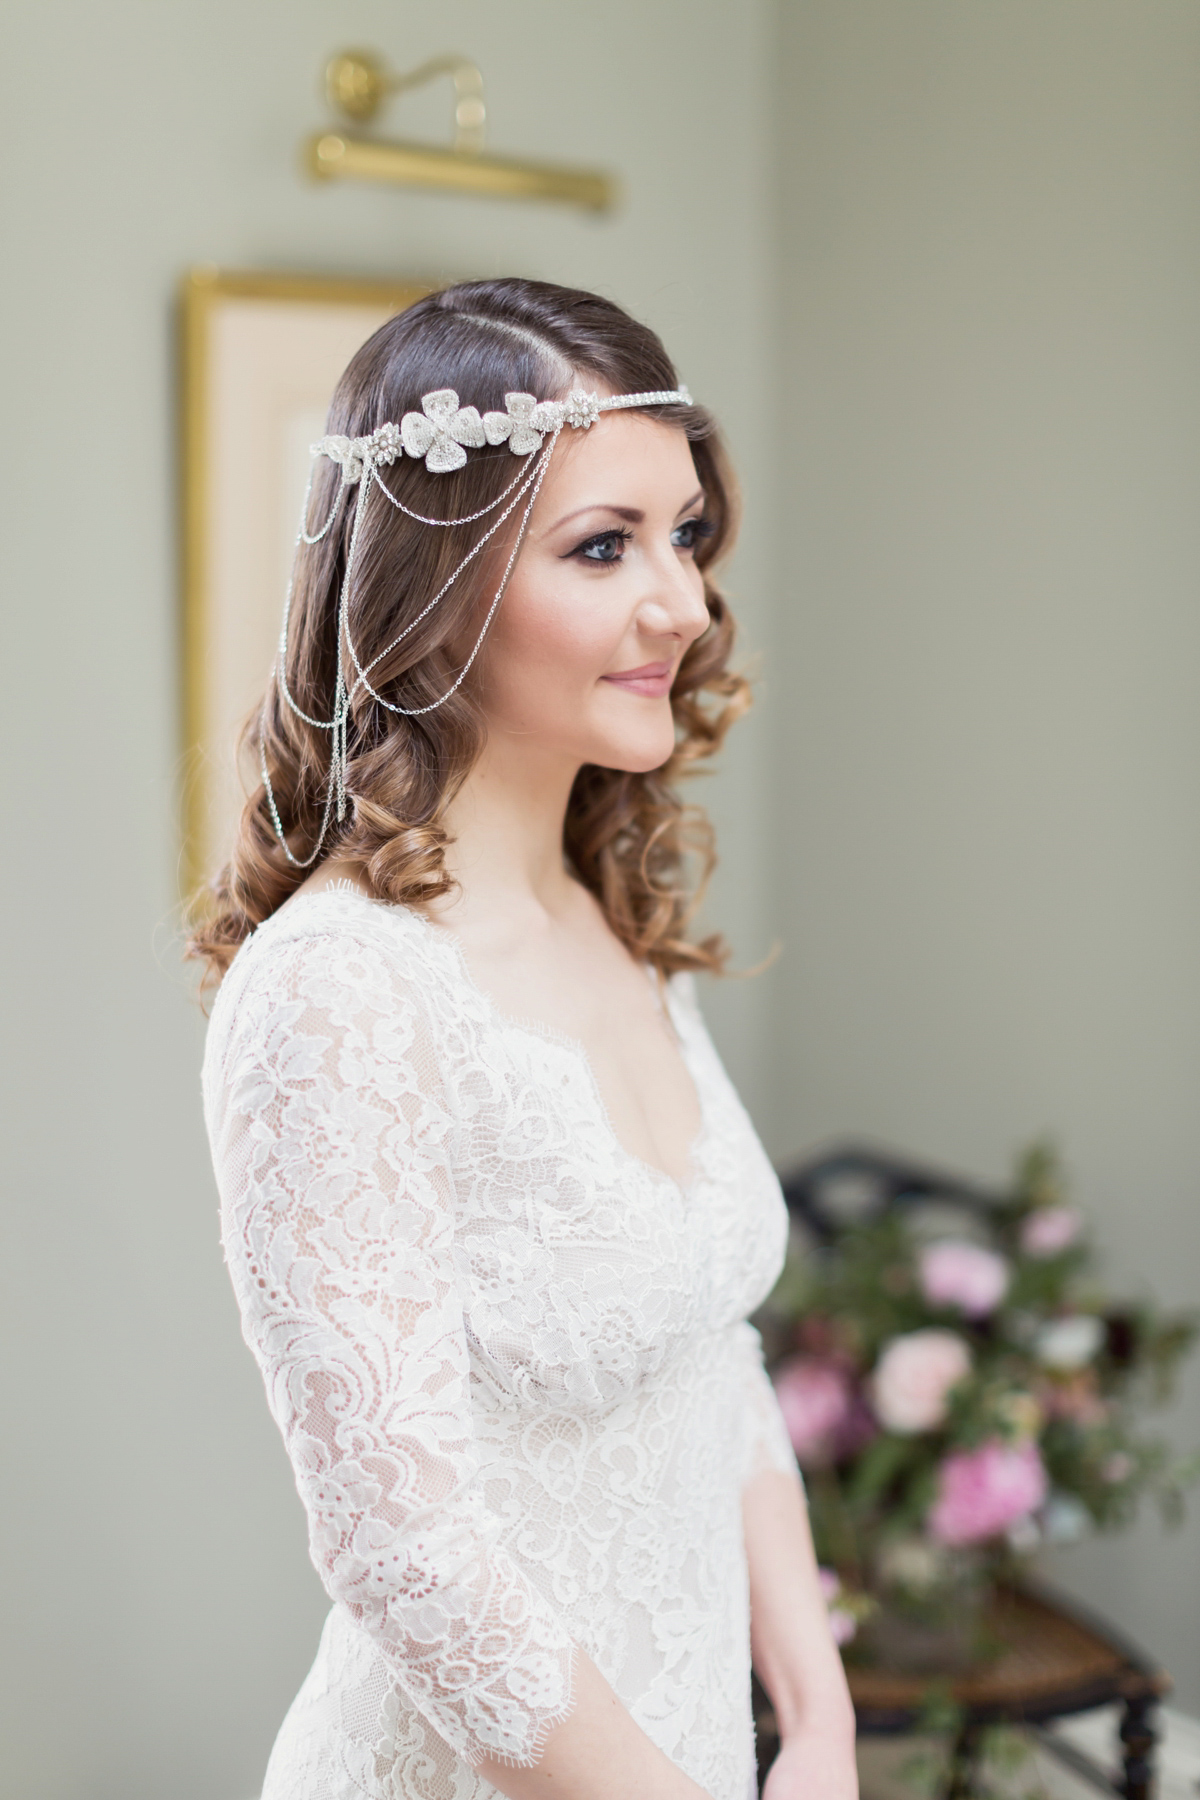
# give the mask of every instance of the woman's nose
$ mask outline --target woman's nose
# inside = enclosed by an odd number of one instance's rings
[[[672,548],[669,553],[671,561],[656,565],[654,579],[639,609],[639,616],[644,630],[650,635],[677,635],[687,641],[695,640],[709,624],[708,608],[691,558],[683,558]]]

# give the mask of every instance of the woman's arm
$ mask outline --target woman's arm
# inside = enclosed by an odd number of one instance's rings
[[[481,1773],[511,1800],[709,1800],[709,1796],[676,1765],[641,1730],[590,1659],[577,1652],[572,1711],[568,1719],[550,1732],[540,1759],[532,1768],[515,1768],[487,1758],[478,1765]]]
[[[820,1588],[803,1487],[773,1389],[765,1371],[758,1333],[746,1324],[739,1339],[746,1434],[743,1484],[743,1515],[749,1574],[753,1664],[774,1705],[782,1745],[764,1788],[764,1800],[856,1800],[855,1721],[840,1658],[829,1627],[826,1604]]]
[[[856,1800],[855,1722],[841,1661],[829,1627],[826,1606],[820,1587],[802,1486],[797,1475],[766,1467],[753,1474],[743,1493],[743,1513],[749,1570],[753,1664],[771,1699],[779,1726],[781,1747],[764,1789],[764,1800]]]

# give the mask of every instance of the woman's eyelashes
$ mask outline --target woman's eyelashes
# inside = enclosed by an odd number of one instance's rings
[[[694,550],[702,540],[711,537],[717,528],[713,522],[702,517],[693,517],[682,522],[671,534],[671,542],[677,549]]]
[[[569,554],[594,563],[609,564],[622,561],[624,544],[633,540],[633,533],[628,528],[618,527],[590,536],[584,540]]]
[[[586,537],[567,556],[602,565],[620,563],[624,558],[624,546],[633,540],[635,534],[626,527],[617,527]],[[701,517],[694,517],[684,521],[673,529],[670,535],[671,545],[678,550],[693,551],[701,540],[712,535],[716,529],[713,523]]]

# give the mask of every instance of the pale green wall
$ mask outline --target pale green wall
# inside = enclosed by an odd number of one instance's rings
[[[773,1147],[780,1156],[833,1134],[864,1133],[982,1175],[1002,1175],[1016,1146],[1047,1128],[1056,1132],[1109,1248],[1113,1280],[1181,1304],[1200,1296],[1200,7],[1159,0],[826,0],[785,6],[782,285],[789,414],[781,507],[778,809],[773,830],[787,953],[778,967]],[[1166,1540],[1156,1527],[1060,1559],[1060,1570],[1170,1661],[1183,1703],[1200,1707],[1200,1523]],[[1200,1382],[1194,1369],[1177,1422],[1181,1442],[1200,1442]]]
[[[348,0],[44,3],[10,11],[0,35],[0,116],[5,120],[2,322],[10,728],[7,1022],[6,1451],[0,1525],[10,1561],[0,1691],[0,1795],[25,1800],[250,1800],[275,1726],[310,1657],[323,1600],[306,1562],[300,1513],[226,1289],[195,1085],[201,1034],[173,958],[175,658],[170,290],[189,261],[431,276],[516,270],[602,287],[662,328],[689,382],[727,419],[750,497],[749,537],[733,583],[769,696],[708,792],[722,821],[727,870],[712,909],[751,961],[777,932],[784,952],[772,974],[712,998],[720,1040],[773,1149],[782,1158],[834,1133],[867,1132],[988,1175],[1035,1129],[1059,1131],[1124,1282],[1183,1299],[1196,1289],[1200,960],[1196,669],[1200,11],[1160,0],[778,0]],[[497,145],[617,165],[631,201],[616,221],[367,190],[310,190],[294,175],[294,143],[321,115],[314,74],[328,50],[372,42],[410,63],[455,43],[485,66]],[[1187,1703],[1200,1704],[1198,1540],[1145,1535],[1074,1557],[1075,1576],[1175,1662]]]

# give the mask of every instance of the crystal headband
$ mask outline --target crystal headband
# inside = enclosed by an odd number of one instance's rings
[[[324,455],[341,466],[345,486],[360,481],[365,463],[391,464],[405,454],[414,460],[424,459],[427,470],[434,473],[451,472],[465,465],[467,449],[507,443],[513,454],[526,456],[541,448],[544,436],[556,434],[565,425],[586,430],[605,412],[658,405],[693,403],[686,387],[674,389],[600,398],[597,394],[576,388],[562,401],[537,401],[533,395],[515,392],[505,394],[505,410],[481,413],[473,406],[460,407],[457,391],[445,388],[423,396],[422,411],[405,413],[398,425],[386,422],[366,437],[327,436],[311,447],[313,455]]]
[[[347,488],[358,486],[337,607],[337,662],[332,717],[323,720],[304,711],[290,691],[286,676],[292,581],[286,592],[274,677],[279,696],[292,713],[313,728],[331,733],[331,752],[323,815],[315,844],[307,856],[297,857],[288,842],[271,783],[261,722],[259,740],[260,770],[273,829],[288,861],[297,868],[312,867],[320,854],[332,820],[345,818],[349,716],[354,696],[361,690],[387,712],[415,718],[437,709],[459,690],[475,660],[507,586],[555,446],[565,426],[587,431],[605,411],[693,404],[687,387],[605,397],[576,388],[562,401],[540,401],[526,393],[506,393],[504,410],[480,414],[474,406],[460,407],[457,391],[445,388],[423,396],[422,411],[404,414],[399,424],[386,423],[363,437],[327,436],[311,447],[313,457],[325,456],[341,467],[341,479],[324,523],[310,532],[308,518],[313,482],[311,473],[296,540],[297,548],[319,544],[332,529]],[[363,665],[351,633],[350,600],[361,527],[374,489],[393,507],[426,526],[443,528],[471,523],[503,508],[438,591],[386,647]],[[465,569],[524,501],[509,556],[474,645],[450,687],[438,699],[414,708],[386,699],[369,678],[377,666],[431,613]],[[457,518],[433,518],[411,511],[383,480],[379,470],[406,455],[434,473],[451,472],[467,463],[467,449],[505,444],[526,462],[498,496],[477,511]]]

